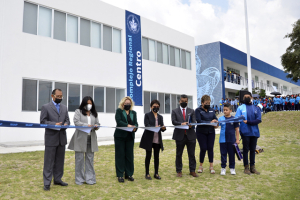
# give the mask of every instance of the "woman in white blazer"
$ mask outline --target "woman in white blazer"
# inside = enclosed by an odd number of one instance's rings
[[[98,150],[97,136],[95,130],[98,130],[100,125],[97,112],[92,98],[86,95],[83,99],[79,108],[75,110],[75,114],[73,119],[75,126],[87,126],[92,127],[91,132],[87,133],[78,129],[76,129],[69,144],[68,149],[75,150],[75,184],[81,185],[85,182],[88,184],[92,185],[96,183],[95,172],[93,162],[94,164],[94,152],[97,152]]]

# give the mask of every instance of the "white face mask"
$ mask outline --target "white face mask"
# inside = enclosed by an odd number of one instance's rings
[[[86,108],[88,112],[89,111],[92,109],[92,104],[87,104]]]

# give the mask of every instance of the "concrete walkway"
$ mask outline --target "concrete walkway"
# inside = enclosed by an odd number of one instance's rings
[[[44,145],[44,141],[26,141],[22,142],[14,142],[0,143],[0,154],[17,153],[25,152],[44,151],[45,147]],[[106,145],[110,145],[114,144],[114,138],[112,137],[98,137],[98,145],[101,146]],[[165,140],[171,140],[172,138],[173,132],[168,132],[166,133],[162,133],[162,139]],[[142,135],[140,134],[135,136],[135,142],[140,142],[141,137]],[[219,128],[217,129],[216,130],[216,134],[220,134],[220,128]],[[71,150],[65,149],[69,152]]]

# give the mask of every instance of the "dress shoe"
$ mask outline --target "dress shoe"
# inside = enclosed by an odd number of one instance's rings
[[[55,185],[68,186],[68,184],[62,181],[58,182],[54,182],[54,186]]]
[[[134,178],[131,176],[125,176],[125,179],[128,179],[128,181],[134,181]]]
[[[46,191],[50,191],[50,185],[44,185],[44,190]]]
[[[154,178],[160,180],[161,178],[158,174],[154,174]]]
[[[182,177],[182,172],[178,172],[177,175],[177,177]]]
[[[145,178],[148,180],[152,180],[151,176],[148,174],[144,176],[146,177]]]
[[[118,177],[118,181],[121,183],[124,183],[124,178],[122,177]]]
[[[194,177],[198,177],[198,175],[194,172],[190,172],[190,176],[191,175]]]

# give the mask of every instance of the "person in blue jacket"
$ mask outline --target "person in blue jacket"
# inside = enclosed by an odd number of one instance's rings
[[[296,110],[299,111],[300,109],[300,93],[297,97],[296,95]]]
[[[294,111],[295,109],[295,97],[294,99],[293,95],[291,95],[290,102],[291,105],[290,106],[291,109],[289,109]]]
[[[272,108],[271,103],[268,103],[266,108],[265,113],[271,112],[272,110]]]
[[[282,111],[285,111],[285,106],[286,108],[285,103],[285,99],[286,98],[282,97],[281,102],[282,107]]]
[[[222,98],[219,102],[219,112],[221,113],[223,110],[224,98]]]
[[[252,173],[256,174],[260,174],[255,168],[255,152],[258,138],[260,137],[260,132],[258,126],[258,124],[262,122],[261,119],[261,113],[260,108],[257,107],[252,104],[252,95],[249,91],[244,95],[243,99],[245,103],[241,106],[238,109],[236,113],[235,117],[239,117],[243,115],[245,117],[244,121],[240,123],[240,132],[243,142],[243,155],[244,169],[244,173],[249,175]],[[250,150],[250,171],[249,168],[248,154]]]
[[[279,111],[279,108],[278,110],[279,106],[279,99],[276,95],[274,98],[274,107],[275,111]]]
[[[287,107],[287,109],[285,110],[290,111],[290,100],[289,102],[290,98],[288,94],[286,97]]]
[[[227,73],[226,69],[225,68],[223,73],[224,77],[224,81],[226,81]]]
[[[274,111],[274,98],[271,99],[272,110]]]

